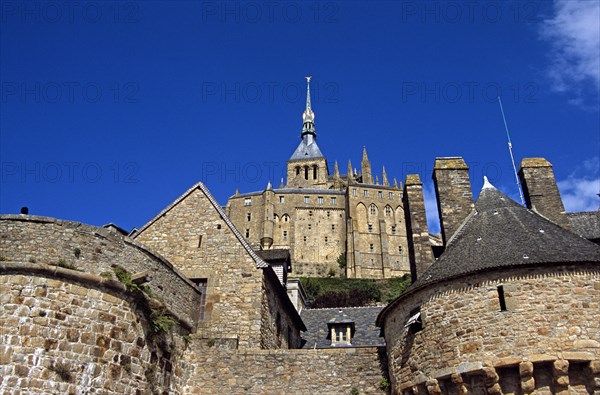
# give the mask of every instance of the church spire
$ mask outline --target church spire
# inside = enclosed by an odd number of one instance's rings
[[[306,77],[307,83],[307,89],[306,108],[302,115],[303,121],[302,138],[306,134],[312,134],[314,137],[316,134],[314,123],[315,115],[312,110],[311,106],[310,89],[310,81],[312,77],[308,76]]]

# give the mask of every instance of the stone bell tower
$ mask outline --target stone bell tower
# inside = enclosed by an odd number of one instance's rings
[[[326,159],[321,152],[316,142],[316,133],[314,121],[315,117],[311,107],[310,90],[310,83],[311,77],[306,77],[307,81],[307,91],[306,108],[302,115],[303,121],[303,126],[301,134],[301,142],[287,163],[287,187],[306,188],[322,188],[326,187],[329,174]]]

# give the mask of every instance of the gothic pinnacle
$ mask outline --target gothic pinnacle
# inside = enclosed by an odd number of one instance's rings
[[[339,179],[340,177],[339,169],[337,161],[335,161],[334,164],[334,178]]]
[[[382,177],[382,182],[383,186],[389,186],[389,182],[387,176],[386,169],[385,171],[385,166],[383,166]]]

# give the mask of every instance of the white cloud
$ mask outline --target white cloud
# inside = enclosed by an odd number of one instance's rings
[[[569,100],[572,104],[581,105],[584,91],[590,88],[594,92],[597,100],[597,92],[600,87],[600,2],[596,0],[555,0],[554,5],[554,14],[552,18],[544,20],[540,30],[541,36],[551,43],[551,63],[548,73],[554,84],[553,89],[560,92],[567,92],[577,96]]]
[[[600,198],[598,195],[600,192],[600,158],[596,157],[585,161],[570,175],[566,179],[557,181],[558,188],[561,194],[566,211],[570,212],[587,211],[593,211],[598,210],[600,203]]]

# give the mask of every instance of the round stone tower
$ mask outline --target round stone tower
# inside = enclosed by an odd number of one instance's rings
[[[464,394],[597,393],[600,380],[600,247],[560,227],[509,199],[486,181],[474,208],[449,241],[445,252],[408,290],[380,313],[377,322],[384,332],[388,348],[389,370],[394,394]]]

